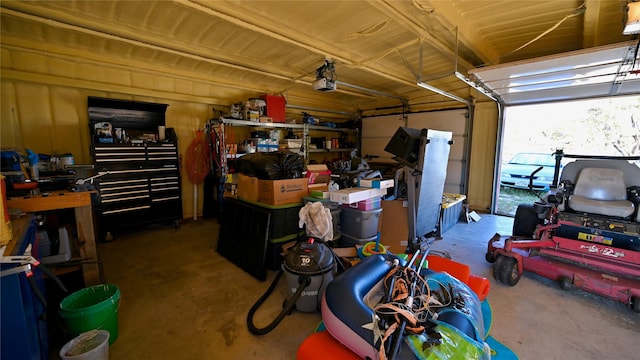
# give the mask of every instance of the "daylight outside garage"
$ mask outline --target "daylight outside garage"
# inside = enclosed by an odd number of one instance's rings
[[[513,216],[519,204],[532,202],[549,189],[553,179],[554,152],[561,150],[566,154],[604,156],[640,156],[640,96],[624,96],[618,97],[506,107],[505,112],[500,171],[498,172],[496,214]],[[532,190],[528,190],[528,175],[540,166],[545,168],[538,174],[537,181]],[[515,159],[518,164],[508,164]]]

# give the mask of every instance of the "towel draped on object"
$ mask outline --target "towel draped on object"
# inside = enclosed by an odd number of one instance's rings
[[[321,202],[308,202],[299,210],[299,227],[301,228],[306,224],[306,235],[319,238],[325,241],[331,240],[333,237],[333,222],[330,209],[324,207]]]

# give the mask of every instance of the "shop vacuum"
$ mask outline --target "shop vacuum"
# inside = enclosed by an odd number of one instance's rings
[[[337,262],[334,254],[330,247],[323,242],[310,237],[307,241],[301,241],[295,244],[288,252],[280,269],[275,278],[267,290],[250,309],[247,318],[247,324],[250,332],[256,335],[263,335],[273,330],[281,321],[287,315],[294,309],[304,312],[314,312],[320,308],[320,303],[326,287],[333,279],[337,266]],[[253,317],[256,311],[272,293],[283,273],[285,274],[287,286],[291,297],[284,301],[283,309],[271,323],[263,328],[257,328],[253,322]]]

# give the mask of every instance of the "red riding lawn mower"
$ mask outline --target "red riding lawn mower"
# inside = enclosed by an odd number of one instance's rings
[[[493,273],[496,280],[511,286],[516,285],[525,270],[559,282],[561,288],[566,290],[577,288],[621,302],[640,313],[640,168],[630,161],[640,159],[640,157],[597,157],[565,154],[557,150],[554,180],[550,191],[533,204],[522,204],[518,206],[514,220],[512,236],[495,235],[489,241],[485,260],[493,264]],[[577,159],[565,165],[559,179],[560,165],[563,158]],[[538,169],[531,174],[530,183],[533,179]]]

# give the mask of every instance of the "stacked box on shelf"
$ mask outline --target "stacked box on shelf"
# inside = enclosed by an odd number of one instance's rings
[[[369,199],[360,201],[355,203],[347,204],[343,204],[342,207],[361,210],[365,211],[378,209],[381,208],[381,197],[376,197]]]
[[[383,196],[387,193],[386,189],[366,188],[347,188],[334,191],[330,191],[330,200],[336,202],[344,204],[358,203],[357,202]]]
[[[394,180],[392,179],[361,179],[357,182],[359,187],[372,188],[382,189],[391,188],[394,186]]]
[[[331,179],[331,172],[326,165],[322,164],[308,164],[305,176],[308,181],[308,186],[309,192],[314,198],[317,193],[324,193],[328,191],[328,186]]]

